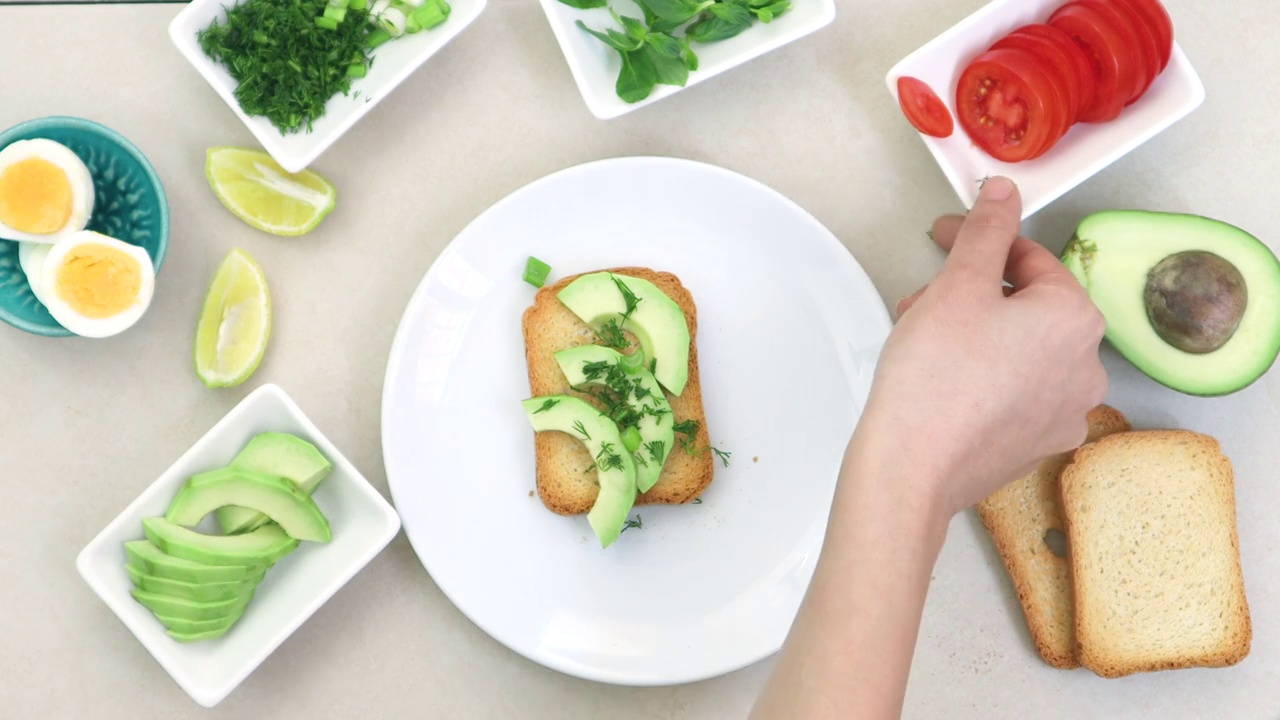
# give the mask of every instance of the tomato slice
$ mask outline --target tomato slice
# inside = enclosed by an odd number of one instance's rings
[[[1002,49],[988,51],[969,64],[960,77],[957,89],[957,116],[960,124],[976,145],[997,160],[1012,163],[1032,158],[1058,139],[1054,134],[1061,126],[1065,109],[1057,89],[1046,73],[1023,52]]]
[[[1077,114],[1072,118],[1073,122],[1079,121],[1080,115],[1092,105],[1097,88],[1097,78],[1092,63],[1080,46],[1074,42],[1070,36],[1058,28],[1047,24],[1033,24],[1017,29],[1014,34],[1040,37],[1058,46],[1067,58],[1067,65],[1075,74],[1079,90],[1079,104]]]
[[[1079,45],[1091,62],[1098,83],[1093,103],[1080,117],[1081,122],[1106,122],[1116,118],[1137,87],[1138,51],[1127,39],[1123,38],[1117,30],[1093,9],[1073,2],[1063,6],[1051,17],[1050,24],[1064,31]]]
[[[1075,12],[1087,16],[1106,35],[1110,46],[1122,62],[1121,84],[1118,89],[1124,106],[1137,95],[1145,85],[1147,77],[1146,55],[1136,30],[1128,17],[1104,0],[1074,0],[1057,12]]]
[[[1092,7],[1107,17],[1108,21],[1137,41],[1135,47],[1139,50],[1141,70],[1139,74],[1141,81],[1133,96],[1126,102],[1126,106],[1135,102],[1142,97],[1153,82],[1159,72],[1159,48],[1155,35],[1147,25],[1143,17],[1127,6],[1112,0],[1075,0],[1080,4]]]
[[[917,78],[904,76],[898,79],[897,84],[900,105],[903,112],[915,129],[926,135],[941,138],[949,137],[954,132],[954,123],[951,113],[935,92],[925,83]]]
[[[1060,86],[1067,100],[1067,112],[1064,116],[1067,125],[1062,134],[1073,124],[1081,109],[1081,81],[1077,74],[1067,53],[1054,43],[1044,38],[1016,31],[991,45],[992,49],[1008,48],[1026,52],[1041,61],[1042,66]]]
[[[1116,4],[1128,7],[1145,20],[1145,24],[1152,32],[1156,39],[1160,61],[1158,74],[1166,68],[1171,58],[1174,38],[1174,31],[1172,21],[1167,10],[1159,0],[1113,0]]]

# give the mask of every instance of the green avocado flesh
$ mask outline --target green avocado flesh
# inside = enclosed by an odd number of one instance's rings
[[[232,536],[218,536],[201,534],[158,517],[143,519],[144,533],[147,539],[166,554],[208,565],[242,565],[263,567],[270,566],[293,551],[299,544],[299,540],[289,537],[278,525],[269,524],[249,533]]]
[[[233,614],[242,610],[252,597],[252,591],[228,600],[209,602],[200,602],[175,598],[160,594],[147,592],[134,589],[130,593],[135,599],[159,616],[190,621],[226,620]]]
[[[199,474],[189,478],[171,504],[165,517],[170,523],[186,527],[194,527],[208,514],[222,507],[233,506],[246,508],[266,515],[276,522],[289,536],[299,540],[327,542],[331,539],[331,531],[327,520],[310,496],[292,481],[277,476],[258,473],[233,466]]]
[[[126,572],[136,588],[145,592],[161,594],[171,597],[201,602],[213,602],[235,598],[254,588],[264,575],[265,571],[242,581],[193,583],[153,576],[132,565],[126,565]]]
[[[1280,353],[1280,261],[1262,241],[1231,225],[1198,216],[1132,211],[1106,211],[1084,218],[1063,254],[1063,262],[1084,287],[1107,321],[1106,338],[1124,357],[1157,382],[1189,395],[1220,396],[1244,389],[1268,371]]]
[[[162,623],[170,634],[193,635],[208,635],[207,639],[224,635],[239,619],[243,614],[246,608],[242,607],[226,616],[208,620],[194,620],[156,615],[157,619]]]
[[[259,580],[265,571],[265,566],[235,565],[212,565],[176,557],[167,554],[147,539],[124,543],[129,565],[148,576],[190,584],[223,583],[240,583]]]
[[[569,396],[561,395],[523,400],[522,405],[535,432],[557,431],[565,433],[583,443],[595,460],[600,490],[596,501],[588,515],[588,522],[604,548],[612,544],[621,533],[637,495],[636,478],[636,466],[631,454],[625,451],[617,426],[614,421],[583,400]]]
[[[601,272],[581,276],[559,292],[557,298],[572,312],[591,327],[596,329],[612,320],[619,320],[626,309],[626,301],[619,282],[638,298],[634,311],[620,327],[636,336],[646,356],[654,363],[653,373],[659,383],[677,396],[681,395],[688,381],[691,335],[683,310],[656,286],[643,279]]]
[[[331,470],[331,464],[314,445],[291,434],[271,432],[256,435],[232,461],[231,466],[255,472],[282,477],[293,482],[305,493],[311,494]],[[225,506],[216,511],[217,521],[225,534],[235,534],[253,530],[271,520],[260,512],[237,506]]]
[[[657,483],[664,464],[674,444],[674,421],[671,408],[658,382],[646,368],[638,367],[626,372],[622,365],[624,355],[612,349],[594,345],[585,345],[557,352],[555,358],[571,387],[601,386],[610,388],[616,395],[619,388],[627,393],[623,402],[639,417],[634,426],[640,437],[640,443],[633,455],[636,465],[636,483],[639,493],[647,492]]]

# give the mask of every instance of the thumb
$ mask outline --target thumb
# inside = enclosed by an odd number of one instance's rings
[[[1012,245],[1018,236],[1022,204],[1020,195],[1014,183],[1007,178],[997,176],[987,180],[980,191],[978,199],[959,229],[945,268],[945,274],[976,278],[995,292],[1000,285]]]

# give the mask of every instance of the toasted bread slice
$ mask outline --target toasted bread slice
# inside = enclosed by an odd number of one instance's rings
[[[1071,546],[1078,658],[1083,666],[1106,678],[1119,677],[1139,672],[1196,667],[1222,667],[1240,662],[1250,651],[1252,629],[1240,562],[1232,466],[1214,438],[1186,431],[1163,430],[1116,434],[1080,450],[1062,476],[1063,507]]]
[[[1031,473],[994,493],[977,506],[979,516],[991,535],[1014,584],[1034,642],[1043,660],[1054,668],[1067,669],[1077,667],[1069,565],[1066,556],[1056,554],[1050,542],[1066,543],[1065,533],[1054,541],[1052,533],[1064,533],[1065,527],[1060,508],[1060,474],[1070,461],[1073,453],[1064,453],[1045,460]],[[1104,405],[1091,410],[1088,417],[1089,428],[1087,442],[1094,442],[1109,435],[1131,429],[1130,423],[1119,411]]]
[[[594,398],[571,390],[554,357],[555,353],[564,349],[597,342],[594,332],[556,298],[557,293],[579,276],[575,275],[540,289],[536,294],[534,303],[522,316],[531,396],[562,394],[574,395],[599,406]],[[539,497],[547,508],[559,514],[571,515],[587,513],[595,503],[599,490],[593,458],[577,440],[563,433],[545,432],[535,434],[536,460],[536,484]],[[649,280],[681,307],[687,320],[691,338],[688,382],[680,397],[667,393],[676,423],[693,418],[699,425],[694,447],[701,449],[711,446],[702,400],[696,340],[697,314],[693,297],[674,274],[634,267],[608,269],[612,273]],[[677,447],[670,453],[657,484],[637,498],[636,505],[688,503],[697,498],[713,481],[714,459],[709,451],[691,454]]]

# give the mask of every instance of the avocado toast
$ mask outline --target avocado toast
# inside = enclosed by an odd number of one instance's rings
[[[679,395],[672,393],[669,385],[664,395],[672,413],[666,422],[689,428],[694,421],[697,429],[686,435],[675,434],[675,447],[665,447],[665,461],[654,485],[636,496],[635,505],[689,503],[699,496],[713,480],[714,468],[702,399],[696,346],[697,312],[692,296],[675,275],[645,268],[627,267],[601,271],[637,288],[641,295],[640,305],[650,301],[650,308],[663,304],[658,297],[644,298],[641,286],[653,286],[680,309],[688,334],[687,373],[661,364],[659,358],[646,358],[642,364],[673,384],[684,383]],[[560,293],[584,275],[575,275],[540,289],[522,318],[531,397],[570,396],[581,399],[601,410],[608,409],[588,387],[572,387],[556,355],[567,349],[599,343],[598,333],[560,299]],[[547,509],[562,515],[575,515],[590,512],[600,495],[599,472],[595,460],[579,439],[566,432],[539,432],[535,435],[537,492]],[[623,354],[634,354],[641,344],[626,322],[622,324],[628,346],[620,349]],[[654,460],[641,449],[641,462]],[[657,342],[672,342],[667,337]]]

